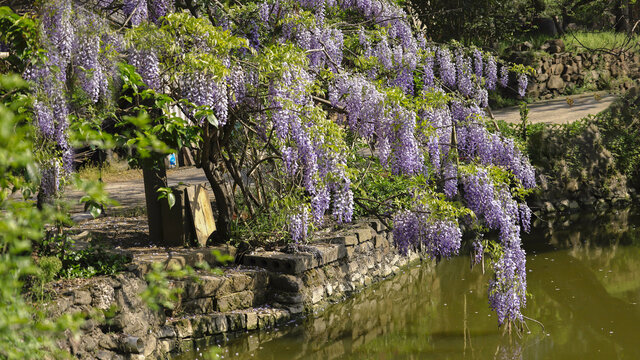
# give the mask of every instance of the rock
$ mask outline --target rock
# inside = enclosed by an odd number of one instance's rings
[[[91,336],[82,336],[80,342],[81,340],[81,347],[84,351],[89,352],[93,352],[98,346],[98,344],[96,340]]]
[[[184,311],[188,313],[195,314],[203,314],[208,313],[214,310],[215,306],[215,298],[200,298],[192,300],[187,301],[183,303]]]
[[[187,338],[192,336],[194,331],[190,319],[181,319],[174,322],[173,325],[178,338],[181,339]]]
[[[258,318],[256,313],[254,312],[249,312],[247,313],[246,314],[246,326],[247,330],[254,330],[258,328]]]
[[[547,83],[547,88],[551,89],[552,90],[558,90],[563,89],[565,85],[564,82],[560,76],[556,75],[551,75]]]
[[[143,354],[147,357],[149,356],[156,350],[157,346],[157,339],[154,335],[150,334],[144,338],[144,345]]]
[[[265,329],[273,327],[275,323],[275,319],[273,315],[269,313],[266,313],[262,314],[258,314],[258,328],[261,329]]]
[[[91,288],[92,306],[102,310],[108,310],[115,301],[115,294],[113,285],[105,281],[94,284]]]
[[[347,236],[343,236],[332,238],[327,240],[327,242],[335,244],[338,244],[346,246],[353,246],[357,244],[358,244],[358,237],[355,235],[349,235]]]
[[[299,292],[304,286],[301,279],[295,276],[285,274],[271,273],[269,279],[272,288],[273,288],[288,292]]]
[[[251,278],[251,282],[248,286],[248,289],[252,290],[261,289],[265,289],[270,286],[270,282],[269,273],[266,271],[261,269],[253,271],[247,273]]]
[[[303,297],[301,293],[282,292],[278,292],[273,294],[272,297],[274,300],[280,303],[289,305],[290,304],[295,304],[302,303],[303,301]]]
[[[75,305],[90,305],[92,301],[91,295],[89,291],[81,290],[78,290],[74,291],[74,297],[73,295]]]
[[[90,332],[95,328],[97,324],[96,320],[92,319],[88,319],[80,326],[81,330],[85,331],[86,332]]]
[[[231,311],[232,310],[245,309],[251,307],[254,299],[253,292],[247,290],[237,293],[235,293],[218,298],[217,305],[217,310],[223,312]]]
[[[203,338],[210,335],[214,334],[215,323],[215,319],[210,316],[203,316],[195,318],[191,319],[191,324],[193,331],[192,338]]]
[[[560,63],[556,64],[554,64],[551,69],[552,75],[559,75],[563,74],[565,68],[564,64]]]
[[[542,45],[540,49],[549,53],[550,54],[555,54],[560,53],[565,51],[565,45],[562,39],[551,39],[553,40],[549,40]]]
[[[260,253],[256,253],[248,254],[243,257],[243,264],[249,266],[257,266],[276,272],[291,274],[300,274],[319,265],[317,255],[303,252],[293,254],[277,252],[262,252]],[[352,235],[353,239],[357,242],[357,238]]]
[[[621,208],[629,204],[629,199],[627,198],[615,198],[611,200],[611,205],[616,208]]]
[[[321,286],[313,289],[311,293],[311,300],[312,304],[316,304],[320,302],[322,300],[324,293],[324,288]]]
[[[118,330],[128,334],[141,336],[146,334],[149,328],[153,326],[156,321],[150,318],[145,312],[136,313],[132,313],[127,310],[116,315],[111,321],[111,326],[116,330]]]
[[[559,202],[557,207],[559,211],[564,212],[568,210],[569,208],[569,200],[566,199]]]
[[[45,309],[47,314],[52,318],[56,318],[60,316],[66,312],[71,307],[73,303],[73,299],[70,297],[62,297],[46,305]]]
[[[600,211],[605,210],[609,208],[609,204],[603,199],[598,199],[596,202],[595,206],[596,210]]]
[[[118,309],[138,309],[146,305],[139,296],[146,288],[146,281],[129,273],[117,275],[117,277],[122,286],[115,292],[115,301]]]
[[[355,250],[355,247],[351,246],[347,247],[346,246],[347,256],[348,258],[352,258],[354,254]]]
[[[577,201],[573,200],[572,199],[569,203],[569,208],[571,211],[575,211],[579,210],[580,207]]]
[[[116,351],[119,348],[117,340],[117,335],[112,333],[108,334],[104,334],[100,339],[98,343],[100,347],[104,349]]]
[[[526,41],[522,43],[521,47],[521,51],[529,51],[533,49],[533,44],[531,42],[527,41]]]
[[[287,310],[281,309],[275,309],[274,318],[276,324],[281,324],[291,319],[290,313]]]
[[[549,77],[549,74],[547,73],[539,73],[537,76],[536,81],[541,83],[547,81]]]
[[[577,72],[577,66],[573,65],[569,65],[565,67],[564,73],[567,74],[571,75]]]
[[[567,192],[574,192],[578,191],[579,187],[579,185],[577,179],[573,178],[569,178],[566,183],[565,188]]]
[[[71,214],[71,220],[74,221],[72,222],[77,224],[79,223],[94,219],[94,216],[90,213],[86,212],[88,213],[79,213]]]
[[[302,304],[295,304],[297,305],[292,305],[287,307],[288,312],[293,315],[302,314],[304,311],[304,305]]]
[[[546,213],[551,213],[556,211],[556,210],[552,203],[548,201],[547,201],[543,203],[542,210]]]
[[[176,347],[176,341],[174,340],[160,340],[157,345],[158,345],[157,351],[161,354],[167,354],[173,351]]]
[[[371,228],[367,227],[362,227],[364,228],[359,228],[353,229],[358,239],[358,242],[361,243],[371,240],[372,236],[372,232]]]
[[[228,327],[229,331],[240,331],[245,329],[246,327],[246,318],[245,314],[239,313],[233,313],[231,314],[227,314],[227,319]]]
[[[240,292],[248,289],[249,285],[253,282],[251,277],[244,274],[238,273],[234,273],[229,277],[231,277],[232,285],[232,291],[235,292]]]
[[[374,239],[374,244],[375,248],[379,248],[383,247],[384,248],[389,247],[389,242],[386,237],[382,234],[378,234]]]
[[[96,353],[96,359],[101,360],[111,360],[114,358],[114,354],[112,352],[104,350],[101,350]]]
[[[187,285],[186,293],[188,298],[192,299],[210,297],[222,295],[228,293],[227,287],[224,286],[226,281],[229,281],[225,277],[221,276],[205,275],[199,276],[197,281],[191,282]]]
[[[580,30],[580,27],[575,23],[570,23],[566,25],[566,27],[565,31],[570,32],[574,32]]]
[[[387,229],[385,225],[378,219],[372,219],[369,224],[374,231],[378,233],[383,231]]]
[[[159,338],[163,339],[166,338],[175,338],[177,334],[174,328],[170,326],[163,326],[160,330],[159,334]]]

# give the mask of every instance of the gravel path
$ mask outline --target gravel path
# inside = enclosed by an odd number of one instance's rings
[[[579,95],[562,97],[563,98],[529,104],[529,120],[533,123],[561,124],[568,123],[581,119],[590,114],[594,115],[608,108],[618,96],[604,93],[591,93]],[[520,118],[519,107],[511,107],[493,111],[494,119],[514,123],[520,123]],[[572,99],[574,103],[570,106],[567,99]]]

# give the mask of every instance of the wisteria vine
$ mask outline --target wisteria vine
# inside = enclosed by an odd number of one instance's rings
[[[192,20],[187,13],[172,13],[173,3],[167,0],[123,0],[122,12],[126,15],[130,41],[120,44],[117,37],[107,36],[100,18],[73,11],[70,0],[49,0],[42,10],[42,33],[48,52],[46,62],[32,65],[24,75],[35,83],[39,96],[34,106],[36,119],[43,137],[56,143],[61,150],[63,169],[70,171],[72,151],[66,139],[69,109],[66,85],[72,75],[92,104],[108,99],[115,66],[102,55],[109,42],[140,75],[147,88],[173,96],[195,126],[222,128],[247,126],[281,162],[281,175],[302,190],[293,192],[298,202],[288,209],[290,237],[297,243],[306,240],[310,224],[321,225],[329,215],[340,224],[353,221],[355,205],[354,188],[359,169],[350,168],[350,159],[361,155],[351,153],[345,140],[347,132],[369,148],[381,175],[428,180],[415,183],[403,205],[391,208],[385,215],[392,220],[395,245],[404,253],[420,247],[433,257],[449,257],[460,252],[463,236],[460,224],[463,220],[498,232],[499,251],[490,253],[480,240],[473,241],[475,261],[490,257],[496,275],[489,287],[489,305],[497,312],[499,323],[522,321],[526,288],[525,255],[520,243],[520,229],[529,230],[531,210],[511,189],[529,190],[535,186],[535,175],[531,164],[512,139],[486,129],[483,110],[488,104],[488,92],[509,85],[511,75],[518,81],[517,95],[524,97],[529,82],[525,70],[505,64],[482,50],[428,43],[422,34],[411,29],[405,11],[391,0],[334,0],[258,1],[222,14],[210,20]],[[58,186],[60,169],[54,165],[43,172],[42,190],[53,193]],[[437,205],[462,202],[469,212],[464,218]],[[66,74],[69,66],[79,70]],[[70,23],[81,24],[76,31]]]

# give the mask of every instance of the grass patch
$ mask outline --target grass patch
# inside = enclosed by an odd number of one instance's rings
[[[562,39],[568,52],[580,52],[589,49],[600,49],[613,51],[622,48],[626,43],[627,48],[631,45],[634,51],[638,51],[637,44],[639,39],[638,35],[634,35],[632,40],[628,43],[627,35],[623,33],[617,33],[612,31],[594,32],[577,31],[565,34]]]
[[[637,53],[639,49],[637,44],[640,39],[639,35],[634,35],[631,41],[627,41],[627,35],[623,33],[619,33],[611,31],[587,32],[589,31],[576,31],[565,33],[561,38],[565,45],[565,51],[575,53],[596,49],[612,51],[619,49],[626,45],[626,48]],[[538,34],[527,34],[510,41],[503,41],[497,44],[496,51],[499,57],[506,58],[508,57],[514,45],[528,42],[533,45],[532,52],[541,52],[540,48],[545,42],[554,38],[554,37]]]
[[[138,179],[142,178],[142,170],[138,169],[131,169],[125,161],[120,161],[118,162],[99,164],[89,164],[82,167],[77,172],[81,179],[86,180],[96,181],[101,179],[105,182],[114,182]]]

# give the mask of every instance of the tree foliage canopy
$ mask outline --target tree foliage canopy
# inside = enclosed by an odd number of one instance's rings
[[[525,258],[520,243],[520,228],[529,229],[530,211],[523,198],[535,184],[533,169],[515,141],[505,137],[485,121],[483,107],[487,107],[487,94],[498,86],[516,88],[522,97],[528,83],[528,68],[503,63],[478,49],[430,43],[396,2],[385,0],[278,0],[237,2],[230,5],[207,1],[187,2],[183,7],[164,0],[99,1],[93,7],[74,7],[70,0],[47,0],[40,3],[38,42],[44,56],[28,56],[24,75],[32,86],[33,116],[41,151],[57,161],[41,163],[40,193],[46,199],[59,191],[66,174],[71,173],[74,146],[108,147],[117,144],[132,153],[132,160],[145,167],[159,167],[163,156],[182,147],[192,148],[214,191],[217,203],[219,238],[226,241],[238,235],[238,228],[259,237],[277,235],[297,243],[308,240],[312,228],[351,222],[357,216],[376,216],[393,229],[395,244],[403,253],[421,247],[434,257],[448,257],[460,252],[465,241],[479,263],[488,257],[496,274],[489,288],[490,306],[497,311],[499,323],[522,321],[526,287]],[[486,240],[480,234],[492,232]]]

